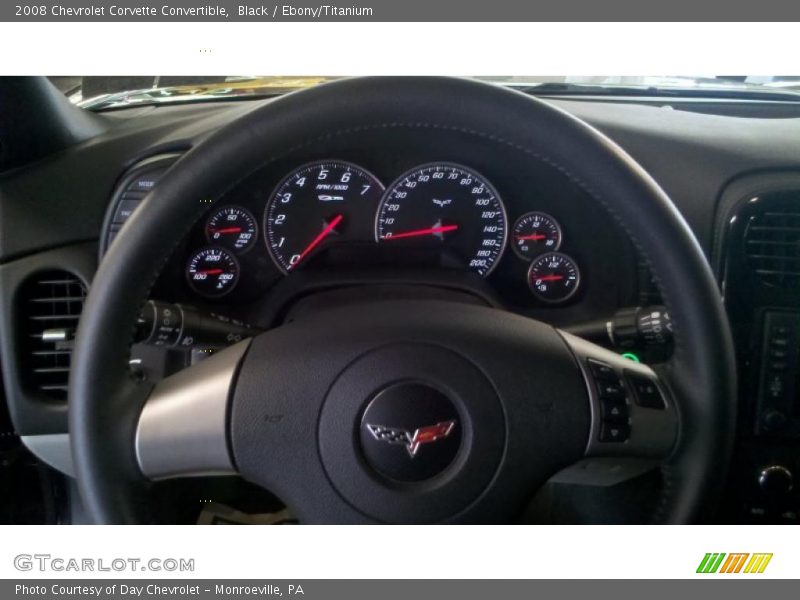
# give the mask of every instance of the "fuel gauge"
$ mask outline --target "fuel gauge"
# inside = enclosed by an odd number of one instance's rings
[[[572,297],[576,292],[580,284],[580,272],[575,260],[564,253],[552,252],[540,256],[531,263],[528,272],[528,284],[532,292],[539,300],[549,303],[557,303],[564,302]]]

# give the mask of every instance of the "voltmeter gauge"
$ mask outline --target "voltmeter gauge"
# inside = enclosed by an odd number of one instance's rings
[[[225,295],[234,289],[239,277],[239,264],[232,252],[224,248],[214,246],[201,249],[193,254],[189,260],[186,269],[186,277],[191,288],[200,295],[210,298],[217,298]]]
[[[521,216],[514,224],[511,246],[519,257],[525,260],[530,260],[546,252],[554,252],[560,248],[562,240],[562,231],[558,222],[548,214],[541,212],[530,212]]]
[[[565,254],[556,252],[551,252],[542,255],[533,260],[529,268],[527,276],[528,284],[532,292],[539,300],[549,303],[559,303],[567,301],[574,296],[580,286],[581,278],[578,266],[574,259]]]

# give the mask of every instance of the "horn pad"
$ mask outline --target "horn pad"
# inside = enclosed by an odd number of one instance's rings
[[[424,481],[438,475],[452,463],[461,446],[462,418],[447,396],[433,387],[417,382],[403,382],[393,384],[379,392],[368,405],[362,416],[360,430],[361,450],[367,463],[377,472],[391,481],[406,482]]]
[[[505,439],[503,412],[496,392],[477,367],[454,351],[434,345],[419,343],[394,343],[368,352],[346,368],[331,387],[323,406],[319,428],[319,444],[324,467],[335,487],[349,503],[374,518],[388,522],[433,522],[451,517],[469,505],[489,483],[500,461]]]

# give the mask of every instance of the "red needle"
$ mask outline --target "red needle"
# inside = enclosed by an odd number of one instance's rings
[[[535,279],[539,281],[555,281],[564,279],[564,275],[548,275],[546,276],[536,277]]]
[[[457,230],[459,225],[447,225],[445,226],[440,226],[424,229],[409,231],[390,235],[382,238],[383,240],[387,240],[411,237],[420,236]]]
[[[211,230],[211,233],[225,234],[232,233],[237,233],[241,232],[241,227],[227,227],[229,228],[224,228],[215,230]]]
[[[305,249],[301,253],[295,262],[287,267],[287,270],[290,270],[296,266],[330,233],[334,230],[337,225],[342,221],[344,215],[338,215],[332,219]]]
[[[546,235],[540,234],[531,234],[533,235],[521,236],[516,236],[518,240],[539,240],[546,239]]]
[[[209,269],[205,270],[199,270],[196,272],[200,274],[213,275],[217,275],[223,273],[223,269]]]

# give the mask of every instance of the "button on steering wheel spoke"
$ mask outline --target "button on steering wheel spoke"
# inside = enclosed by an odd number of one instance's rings
[[[660,461],[669,455],[676,441],[678,426],[678,419],[674,403],[655,371],[646,365],[628,360],[613,352],[568,333],[560,332],[575,355],[584,377],[590,402],[592,419],[586,450],[586,457],[615,456],[626,456]]]

